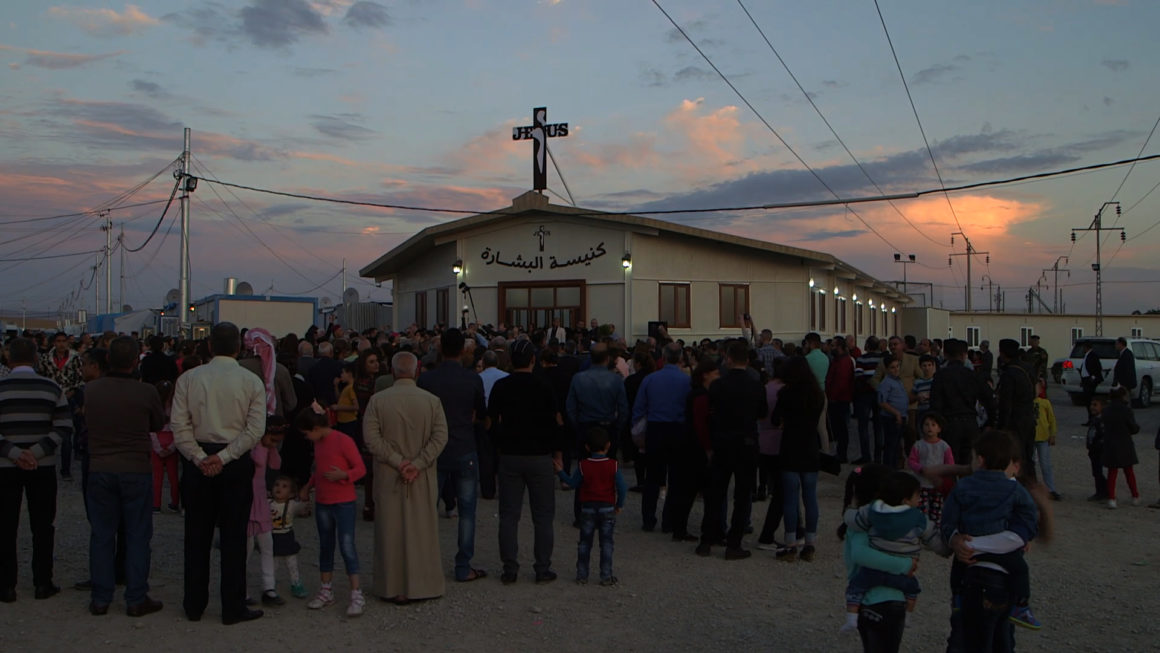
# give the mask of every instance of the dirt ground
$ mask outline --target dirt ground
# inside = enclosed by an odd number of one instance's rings
[[[118,603],[104,618],[87,614],[88,593],[70,589],[73,583],[87,577],[87,529],[77,483],[62,483],[57,521],[56,580],[66,590],[48,601],[33,601],[29,564],[31,543],[25,525],[21,530],[19,602],[0,605],[0,651],[34,651],[84,647],[93,650],[189,650],[213,646],[223,650],[396,650],[421,648],[448,651],[511,650],[653,650],[794,651],[861,650],[856,635],[838,635],[843,615],[844,568],[834,531],[839,519],[841,479],[823,475],[819,490],[822,507],[821,538],[815,562],[784,563],[759,550],[749,561],[726,562],[719,548],[712,559],[696,558],[692,545],[672,543],[668,535],[640,531],[639,494],[632,494],[617,526],[615,564],[619,587],[574,584],[576,531],[571,526],[571,493],[558,492],[554,565],[561,579],[540,587],[532,579],[530,518],[521,521],[521,554],[524,564],[519,583],[504,587],[499,580],[496,502],[480,501],[474,565],[490,571],[490,578],[462,585],[452,581],[456,521],[441,519],[441,547],[449,577],[446,597],[399,608],[370,598],[364,617],[347,619],[343,602],[323,611],[307,611],[304,600],[290,599],[284,570],[279,571],[279,588],[289,602],[254,623],[222,627],[215,578],[209,609],[201,623],[188,623],[181,612],[181,517],[169,513],[155,516],[151,594],[165,603],[164,611],[138,620],[126,617]],[[1039,632],[1018,630],[1018,648],[1029,651],[1154,651],[1160,634],[1160,598],[1154,588],[1160,563],[1160,511],[1132,506],[1122,485],[1118,511],[1083,500],[1093,491],[1083,440],[1083,414],[1054,386],[1051,392],[1060,425],[1059,443],[1053,452],[1056,481],[1065,501],[1056,504],[1057,534],[1051,545],[1036,544],[1028,559],[1032,567],[1033,606],[1045,627]],[[905,635],[903,651],[942,651],[949,616],[948,561],[924,553],[919,574],[924,591]],[[1160,405],[1136,412],[1143,431],[1135,440],[1142,463],[1136,468],[1144,505],[1159,498],[1157,455],[1151,444],[1160,422]],[[317,545],[313,520],[306,518],[297,527],[303,576],[309,591],[317,590]],[[359,521],[358,545],[368,587],[371,569],[372,531]],[[754,523],[760,528],[766,504],[755,504]],[[338,595],[345,596],[346,578],[336,574]],[[256,568],[250,569],[252,592],[259,593]],[[698,505],[692,523],[701,522]]]

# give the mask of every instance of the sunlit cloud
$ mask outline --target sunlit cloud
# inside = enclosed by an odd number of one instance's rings
[[[94,36],[109,37],[127,36],[159,24],[160,20],[147,14],[135,5],[127,4],[122,12],[107,8],[93,9],[74,7],[51,7],[48,12],[50,16],[71,21],[79,27]]]

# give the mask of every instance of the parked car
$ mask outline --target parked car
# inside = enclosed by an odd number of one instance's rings
[[[1113,369],[1118,358],[1114,337],[1084,337],[1076,340],[1069,358],[1064,361],[1062,367],[1062,386],[1068,393],[1074,405],[1080,405],[1084,402],[1080,371],[1084,358],[1084,343],[1090,343],[1100,360],[1105,380],[1096,389],[1096,393],[1107,393],[1112,386]],[[1134,403],[1140,407],[1147,407],[1151,402],[1155,383],[1160,382],[1160,341],[1138,338],[1128,338],[1127,348],[1132,351],[1135,359],[1137,383],[1135,391]]]

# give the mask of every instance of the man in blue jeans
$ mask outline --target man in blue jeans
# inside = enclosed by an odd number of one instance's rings
[[[471,568],[474,549],[477,492],[479,478],[475,423],[486,418],[486,405],[482,379],[478,374],[463,367],[459,360],[464,348],[465,337],[459,329],[453,328],[443,332],[441,339],[442,362],[435,369],[425,372],[419,377],[417,385],[440,398],[448,426],[448,442],[437,461],[438,487],[443,488],[448,483],[453,483],[458,503],[458,551],[456,555],[455,576],[458,582],[467,582],[487,577],[485,570]]]
[[[89,474],[86,498],[91,525],[90,548],[90,570],[92,583],[90,613],[97,616],[106,614],[115,592],[114,563],[118,528],[124,523],[126,558],[126,599],[128,616],[139,617],[161,610],[162,603],[149,597],[150,542],[152,535],[152,480],[150,432],[160,431],[167,422],[158,392],[153,386],[133,379],[132,373],[138,362],[139,348],[135,339],[123,336],[112,341],[108,353],[109,373],[86,385],[86,416],[89,433]]]
[[[671,489],[673,483],[669,470],[687,447],[683,447],[687,433],[685,418],[686,399],[691,390],[690,378],[677,366],[683,354],[682,347],[671,342],[663,350],[664,366],[643,379],[637,394],[633,411],[633,423],[643,418],[647,420],[646,445],[649,469],[645,479],[642,501],[643,530],[651,532],[655,529],[657,520],[656,511],[661,483],[669,479]],[[673,502],[666,502],[662,518],[662,532],[672,531]],[[686,532],[673,532],[674,541],[697,541]]]

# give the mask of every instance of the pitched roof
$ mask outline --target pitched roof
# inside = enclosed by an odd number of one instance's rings
[[[843,277],[861,282],[879,292],[896,295],[895,300],[909,302],[909,298],[892,286],[873,277],[827,253],[764,241],[636,215],[606,212],[551,204],[546,197],[532,190],[514,199],[512,205],[496,211],[474,215],[425,228],[358,271],[361,276],[382,281],[422,256],[439,242],[458,232],[507,220],[527,214],[553,214],[563,217],[577,217],[614,226],[653,230],[811,261],[844,273]]]

